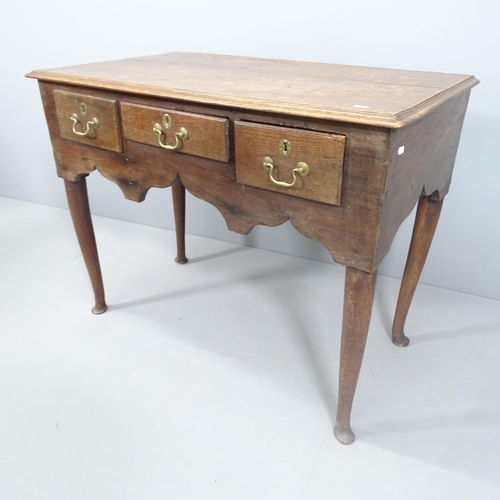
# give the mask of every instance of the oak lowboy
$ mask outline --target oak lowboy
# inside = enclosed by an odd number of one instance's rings
[[[119,186],[128,200],[143,201],[149,188],[172,186],[178,248],[176,261],[184,264],[185,190],[217,207],[231,230],[246,234],[257,224],[276,226],[288,220],[304,235],[325,245],[336,262],[347,266],[341,347],[338,409],[334,435],[345,445],[355,441],[350,425],[351,410],[369,326],[378,265],[388,251],[398,228],[418,201],[417,217],[394,320],[392,341],[400,347],[409,344],[402,328],[438,222],[443,199],[448,191],[470,90],[478,81],[472,76],[183,53],[171,54],[31,72],[28,77],[38,78],[59,177],[65,181],[70,210],[95,294],[94,314],[107,310],[84,178],[95,169]]]

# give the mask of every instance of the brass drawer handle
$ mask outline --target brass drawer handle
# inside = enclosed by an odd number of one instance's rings
[[[176,140],[174,145],[169,145],[162,143],[161,138],[163,131],[162,127],[159,123],[155,123],[153,127],[153,131],[158,135],[158,142],[161,147],[168,150],[178,150],[182,149],[183,141],[188,139],[189,135],[187,130],[182,126],[175,135]],[[169,129],[171,126],[171,119],[169,115],[165,114],[162,119],[165,128]]]
[[[86,129],[84,132],[80,132],[75,129],[76,125],[81,122],[76,113],[71,114],[71,119],[73,122],[72,130],[74,134],[81,136],[86,136],[90,133],[91,127],[95,130],[97,130],[99,126],[99,122],[97,118],[93,118],[89,121],[87,123]]]
[[[296,184],[297,178],[297,174],[303,177],[307,176],[309,173],[309,168],[307,164],[303,162],[298,162],[296,166],[292,171],[293,181],[290,183],[285,182],[276,180],[273,176],[274,163],[271,157],[264,157],[262,165],[264,169],[269,171],[269,176],[272,182],[278,186],[287,187],[292,187]]]

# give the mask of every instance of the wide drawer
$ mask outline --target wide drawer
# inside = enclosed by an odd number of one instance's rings
[[[117,103],[113,100],[59,90],[55,90],[54,95],[56,110],[61,134],[63,138],[118,152],[122,150],[118,124]]]
[[[228,119],[174,111],[166,109],[126,103],[121,103],[121,110],[124,136],[126,139],[183,153],[225,162],[229,161]]]
[[[341,194],[345,136],[334,134],[238,121],[235,124],[236,178],[239,183],[334,205],[340,205]]]

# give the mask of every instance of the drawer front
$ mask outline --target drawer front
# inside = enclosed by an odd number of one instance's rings
[[[121,103],[121,110],[124,136],[126,139],[178,152],[225,162],[229,161],[228,119],[180,112],[165,109],[125,103]]]
[[[235,125],[236,172],[237,182],[247,185],[334,205],[340,205],[345,138],[343,135],[315,132],[285,127],[273,126],[237,121]]]
[[[115,100],[101,98],[58,90],[54,90],[54,96],[61,137],[112,151],[121,152],[122,148],[118,124],[117,104]]]

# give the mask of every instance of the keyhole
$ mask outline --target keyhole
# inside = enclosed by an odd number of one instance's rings
[[[291,152],[291,144],[288,140],[284,139],[280,141],[280,145],[279,147],[280,151],[284,156],[288,156]]]

